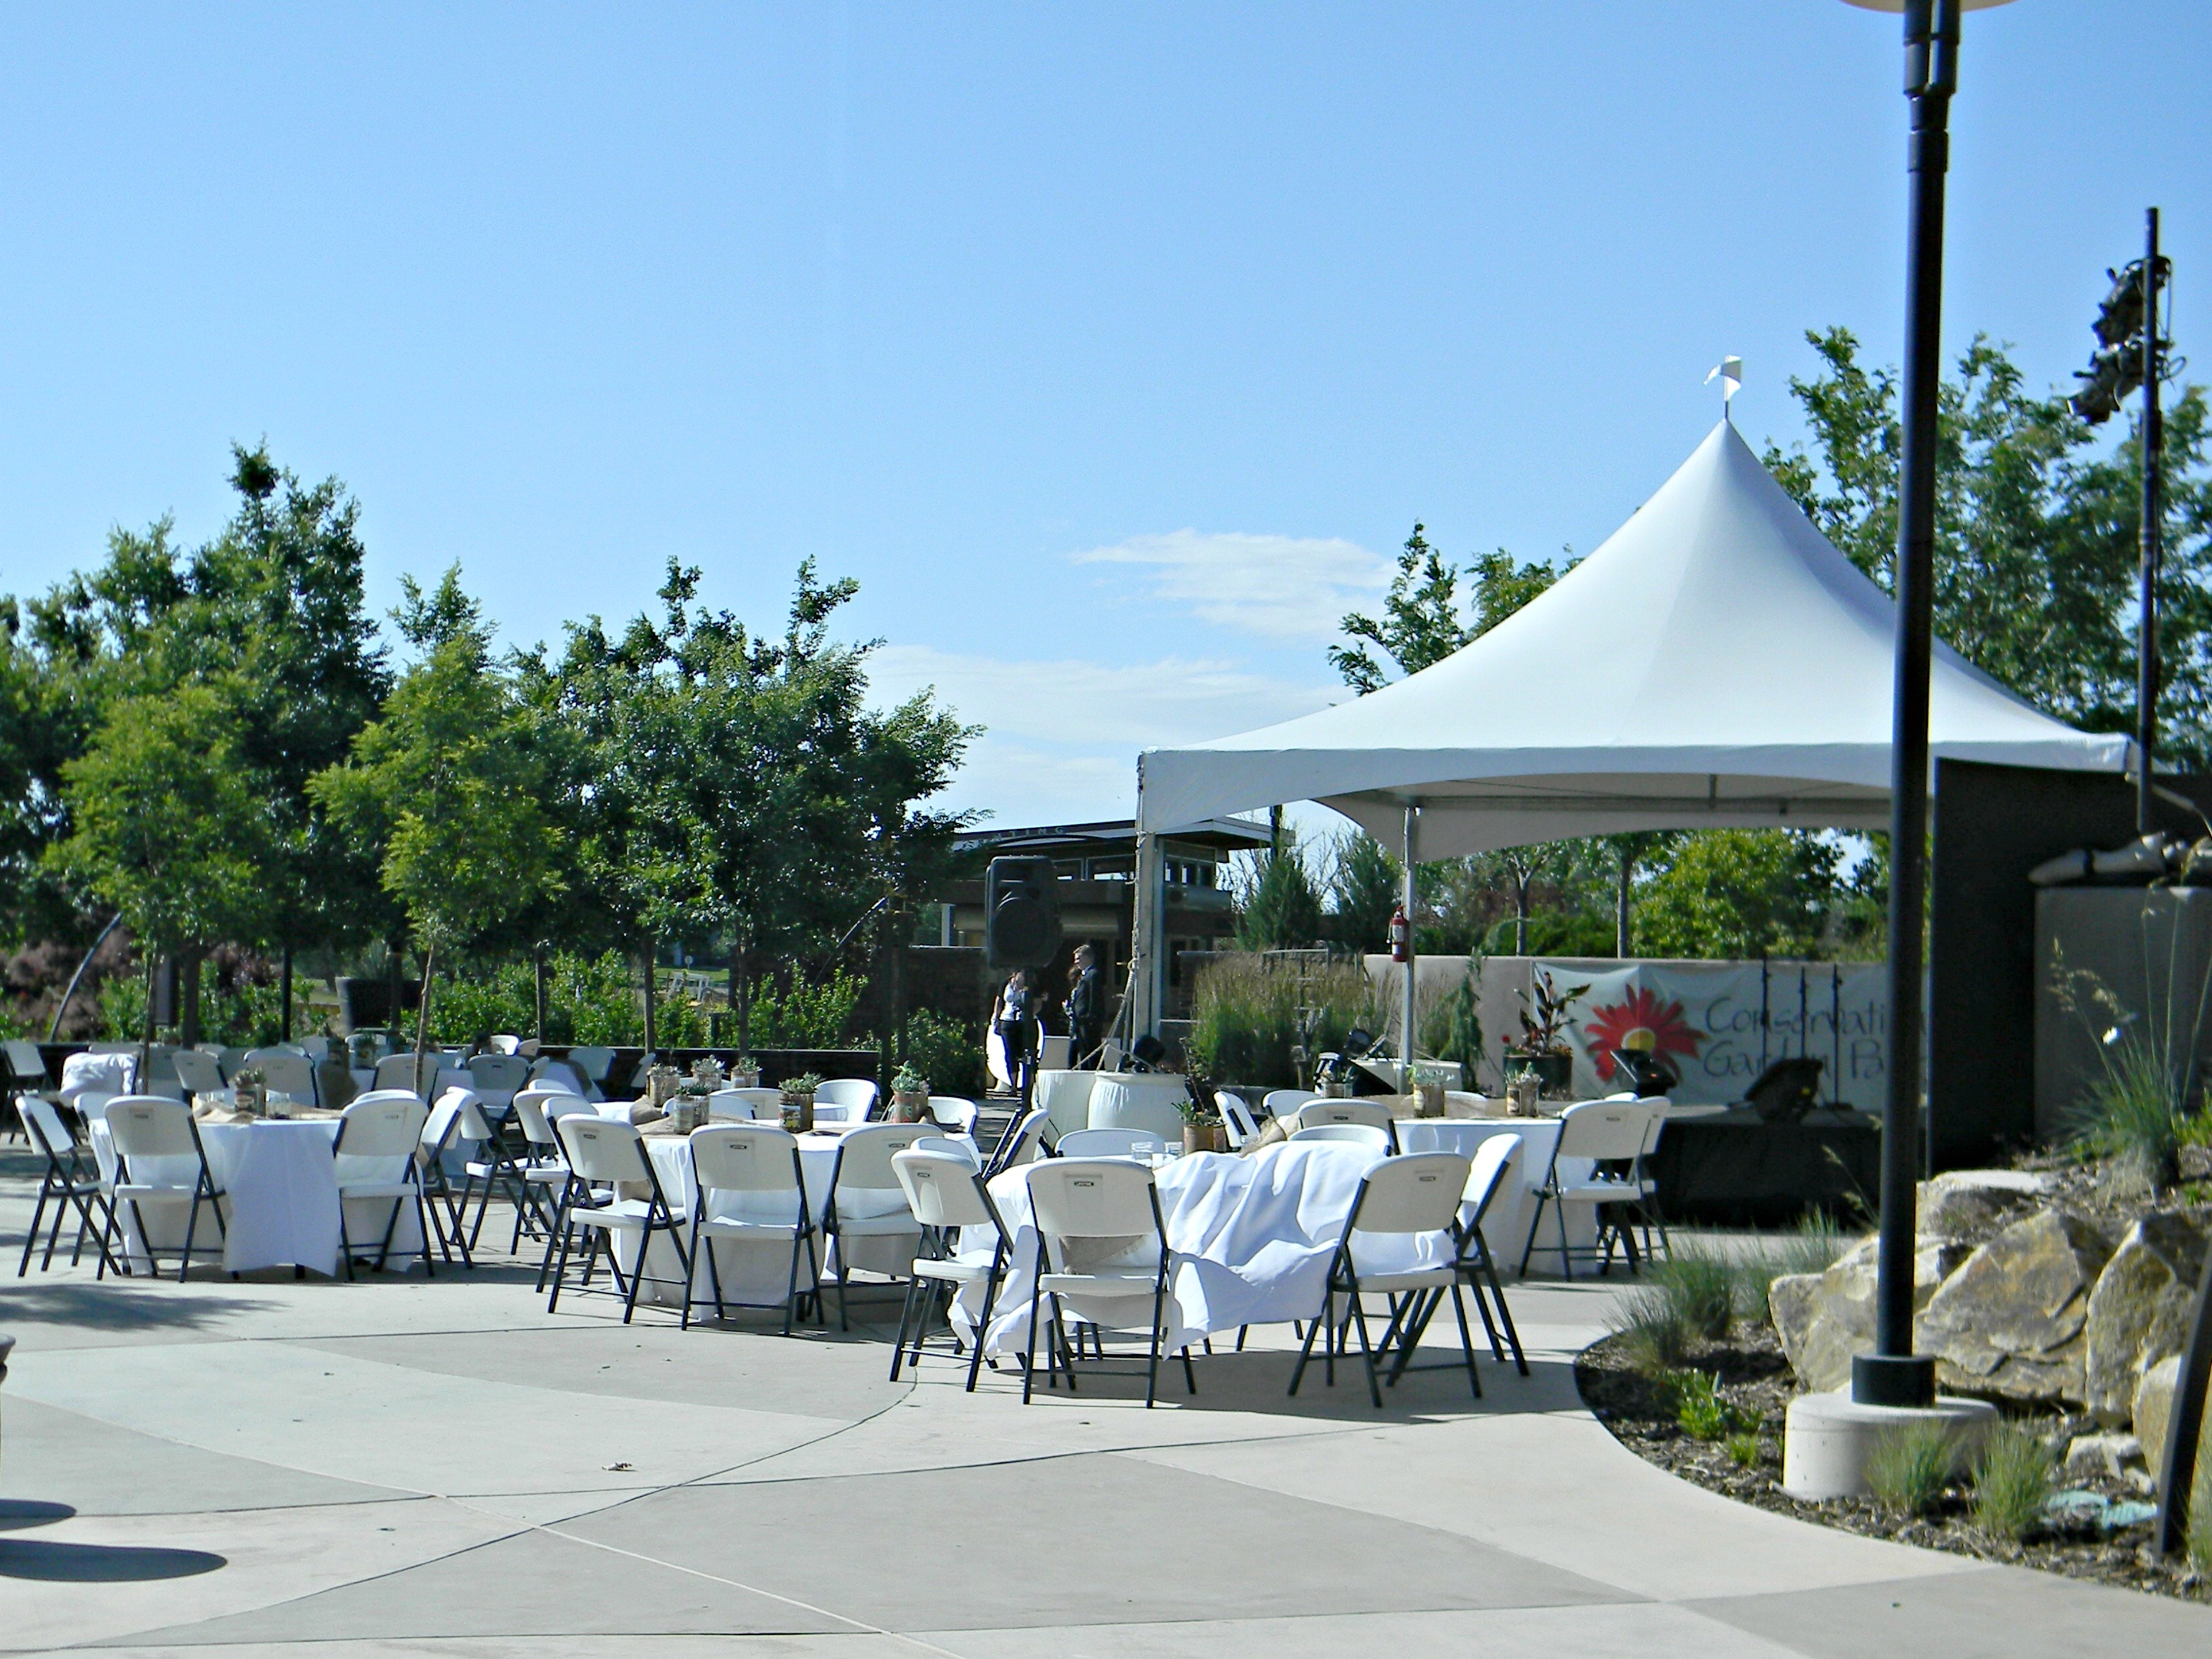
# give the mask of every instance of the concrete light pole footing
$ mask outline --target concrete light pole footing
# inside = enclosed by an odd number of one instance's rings
[[[1789,1406],[1784,1435],[1783,1491],[1805,1501],[1871,1495],[1867,1470],[1870,1457],[1887,1436],[1917,1423],[1935,1421],[1949,1425],[1955,1441],[1977,1441],[1998,1416],[1996,1407],[1985,1401],[1942,1395],[1929,1407],[1895,1407],[1859,1404],[1845,1391],[1802,1395]]]

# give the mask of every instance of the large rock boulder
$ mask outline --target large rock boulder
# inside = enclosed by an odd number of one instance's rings
[[[2092,1224],[2077,1217],[2048,1210],[2014,1223],[1974,1250],[1960,1269],[1944,1279],[1916,1322],[1916,1347],[1937,1358],[1939,1384],[1963,1393],[2028,1401],[2081,1401],[2084,1390],[2087,1323],[2090,1295],[2112,1252],[2111,1244]]]
[[[2030,1172],[2006,1170],[1964,1170],[1947,1172],[1919,1183],[1916,1194],[1916,1231],[1921,1235],[1950,1238],[1984,1237],[1996,1227],[2036,1209],[2054,1188],[2051,1176]]]
[[[2180,1354],[2167,1356],[2147,1368],[2139,1383],[2133,1406],[2133,1428],[2154,1474],[2161,1473],[2173,1398],[2178,1389]]]
[[[1850,1382],[1852,1356],[1874,1351],[1877,1241],[1869,1237],[1820,1274],[1788,1275],[1776,1279],[1770,1289],[1770,1313],[1785,1353],[1801,1380],[1815,1392],[1834,1390]],[[1968,1249],[1937,1237],[1917,1239],[1914,1265],[1914,1303],[1916,1313],[1926,1307],[1941,1282],[1970,1255]]]
[[[2212,1229],[2212,1212],[2154,1212],[2132,1225],[2099,1278],[2089,1298],[2085,1334],[2085,1389],[2083,1402],[2103,1423],[2124,1425],[2132,1416],[2137,1388],[2148,1366],[2183,1347]]]

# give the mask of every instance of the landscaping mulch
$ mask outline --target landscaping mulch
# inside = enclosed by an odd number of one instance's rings
[[[1896,1516],[1870,1499],[1803,1502],[1782,1492],[1782,1433],[1788,1402],[1801,1390],[1771,1328],[1741,1327],[1729,1340],[1694,1348],[1685,1367],[1718,1374],[1718,1392],[1742,1422],[1759,1420],[1757,1458],[1747,1467],[1734,1461],[1722,1443],[1692,1439],[1680,1425],[1671,1388],[1632,1369],[1610,1338],[1577,1356],[1576,1379],[1584,1402],[1624,1446],[1670,1473],[1730,1498],[1796,1518],[1858,1534],[2210,1604],[2212,1579],[2181,1564],[2168,1566],[2150,1555],[2148,1522],[2106,1534],[2093,1530],[2045,1532],[2020,1545],[1989,1535],[1973,1523],[1966,1492],[1950,1489],[1933,1513],[1922,1518]],[[2063,1449],[2068,1437],[2093,1431],[2087,1420],[2046,1414],[2026,1419]],[[2149,1495],[2126,1482],[2102,1480],[2064,1482],[2067,1488],[2092,1490],[2114,1499],[2144,1499]]]

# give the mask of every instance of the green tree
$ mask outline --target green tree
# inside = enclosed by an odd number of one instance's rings
[[[438,954],[461,949],[562,885],[557,836],[541,805],[546,763],[534,721],[489,659],[489,631],[462,589],[457,567],[427,596],[409,579],[398,618],[403,635],[423,654],[400,678],[380,713],[354,740],[350,757],[310,781],[311,794],[360,848],[376,849],[382,886],[404,909],[423,958],[417,1054],[427,1042]]]
[[[2129,731],[2135,722],[2136,594],[2141,463],[2139,428],[2109,450],[2060,395],[2033,396],[2003,347],[1977,336],[1941,386],[1935,606],[1936,634],[1983,670],[2054,716],[2090,731]],[[1813,379],[1790,381],[1814,434],[1813,449],[1767,447],[1765,463],[1833,544],[1887,588],[1892,584],[1899,435],[1895,373],[1863,368],[1853,335],[1836,328],[1808,335],[1824,366]],[[2160,629],[2162,750],[2197,766],[2212,762],[2212,482],[2205,464],[2209,411],[2203,388],[2191,386],[2172,402],[2165,426],[2166,510]]]
[[[1664,957],[1739,958],[1822,955],[1839,884],[1842,853],[1833,840],[1802,831],[1731,829],[1707,831],[1689,838],[1667,869],[1650,883],[1640,908],[1639,942],[1646,954]]]
[[[1241,948],[1254,950],[1310,948],[1323,933],[1320,898],[1297,847],[1296,837],[1286,825],[1274,848],[1255,856],[1252,881],[1238,918],[1237,939]]]
[[[1327,850],[1326,893],[1328,935],[1338,943],[1365,952],[1387,949],[1389,924],[1401,901],[1402,866],[1376,839],[1362,830],[1344,830],[1332,840]]]
[[[250,937],[265,917],[264,864],[270,832],[268,808],[240,763],[241,722],[229,694],[240,691],[234,676],[180,687],[165,695],[125,697],[112,708],[87,751],[62,768],[71,830],[47,854],[70,878],[119,912],[143,955],[149,981],[160,961],[228,938]],[[153,1041],[152,999],[149,995],[142,1041]]]

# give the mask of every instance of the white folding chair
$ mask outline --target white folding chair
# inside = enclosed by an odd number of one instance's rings
[[[790,1242],[790,1258],[786,1293],[778,1304],[737,1304],[740,1306],[781,1306],[784,1312],[782,1334],[789,1336],[793,1315],[810,1297],[819,1322],[821,1263],[815,1223],[807,1199],[797,1138],[776,1125],[710,1125],[694,1131],[689,1139],[696,1192],[691,1208],[690,1248],[683,1322],[688,1327],[697,1265],[702,1255],[708,1267],[718,1321],[726,1317],[727,1306],[714,1246],[717,1239]],[[714,1199],[720,1194],[732,1194],[752,1214],[711,1215]],[[808,1256],[811,1268],[802,1287],[799,1261],[803,1249]],[[762,1213],[783,1210],[788,1214]]]
[[[477,1156],[465,1162],[459,1206],[464,1212],[472,1194],[477,1198],[478,1208],[467,1240],[471,1260],[495,1191],[502,1189],[519,1212],[530,1211],[534,1221],[550,1228],[550,1218],[537,1209],[538,1196],[505,1137],[505,1116],[495,1117],[485,1110],[482,1097],[473,1090],[465,1091],[456,1138],[477,1144]]]
[[[487,1039],[491,1053],[502,1055],[516,1055],[520,1054],[522,1040],[517,1034],[493,1034]]]
[[[98,1278],[112,1268],[120,1272],[108,1252],[108,1240],[114,1226],[107,1188],[97,1164],[76,1142],[53,1103],[34,1094],[20,1094],[15,1100],[30,1146],[47,1160],[17,1276],[25,1277],[49,1201],[53,1205],[53,1218],[41,1265],[42,1272],[49,1270],[62,1225],[72,1206],[80,1216],[69,1265],[77,1266],[87,1231],[93,1233],[100,1257]]]
[[[1362,1271],[1357,1243],[1362,1236],[1446,1235],[1455,1248],[1457,1212],[1470,1176],[1470,1159],[1454,1152],[1427,1152],[1388,1158],[1366,1174],[1349,1210],[1327,1281],[1323,1304],[1307,1330],[1288,1390],[1295,1396],[1316,1336],[1324,1336],[1325,1382],[1333,1387],[1334,1358],[1342,1349],[1344,1332],[1336,1321],[1336,1297],[1347,1298],[1349,1319],[1358,1333],[1372,1403],[1379,1409],[1382,1404],[1376,1365],[1378,1346],[1370,1341],[1362,1299],[1364,1293],[1382,1293],[1389,1302],[1392,1316],[1379,1350],[1387,1355],[1395,1340],[1405,1343],[1391,1381],[1395,1382],[1418,1335],[1413,1318],[1428,1292],[1450,1293],[1456,1310],[1468,1377],[1475,1397],[1481,1393],[1461,1286],[1457,1248],[1449,1249],[1444,1264],[1429,1268]]]
[[[558,1202],[558,1191],[551,1193],[551,1206],[548,1202],[548,1188],[564,1188],[570,1175],[553,1125],[560,1116],[579,1112],[596,1115],[592,1105],[572,1093],[532,1086],[518,1092],[514,1100],[515,1115],[527,1149],[517,1170],[537,1200],[532,1206],[517,1206],[510,1254],[518,1254],[526,1224],[534,1215],[542,1222]]]
[[[563,1285],[573,1235],[580,1227],[589,1235],[578,1291],[587,1291],[603,1237],[617,1291],[623,1297],[623,1324],[631,1322],[641,1284],[647,1279],[684,1285],[685,1322],[689,1313],[690,1259],[680,1231],[684,1214],[670,1206],[635,1126],[578,1112],[561,1117],[555,1127],[573,1176],[559,1222],[559,1260],[553,1274],[548,1311],[555,1311]],[[656,1232],[667,1235],[684,1270],[682,1279],[671,1280],[649,1273],[649,1253]],[[577,1188],[600,1183],[618,1189],[621,1183],[638,1183],[648,1193],[642,1200],[613,1197],[598,1205],[582,1202]],[[634,1264],[625,1280],[617,1236],[638,1240]]]
[[[355,1255],[345,1217],[345,1204],[349,1200],[390,1200],[392,1206],[373,1269],[381,1273],[387,1264],[398,1218],[409,1199],[415,1202],[423,1237],[416,1250],[401,1254],[419,1255],[428,1276],[434,1276],[430,1251],[430,1232],[416,1154],[429,1109],[417,1097],[380,1097],[371,1095],[352,1103],[343,1110],[332,1152],[340,1200],[341,1254],[348,1279],[355,1278]],[[402,1173],[392,1173],[395,1162]]]
[[[1262,1097],[1262,1109],[1273,1117],[1286,1119],[1305,1103],[1321,1097],[1317,1091],[1302,1089],[1278,1089],[1267,1091]]]
[[[225,1085],[221,1068],[215,1056],[195,1049],[178,1049],[171,1057],[180,1085],[189,1099],[202,1094],[219,1092]]]
[[[1459,1269],[1474,1291],[1495,1357],[1503,1364],[1498,1341],[1500,1324],[1522,1376],[1530,1371],[1482,1225],[1488,1212],[1518,1167],[1523,1145],[1518,1134],[1499,1133],[1477,1143],[1462,1200]],[[1493,1325],[1490,1304],[1494,1302],[1498,1322]]]
[[[615,1051],[612,1048],[595,1046],[574,1046],[568,1050],[566,1063],[583,1082],[586,1098],[605,1098],[605,1087],[608,1072],[615,1058]]]
[[[873,1080],[860,1079],[837,1079],[823,1081],[815,1090],[815,1115],[818,1122],[859,1122],[866,1121],[878,1099],[878,1086]]]
[[[709,1118],[781,1123],[781,1091],[775,1087],[755,1086],[717,1091],[709,1097]]]
[[[513,1054],[482,1054],[468,1058],[465,1066],[471,1077],[473,1088],[487,1099],[509,1097],[528,1085],[532,1062]]]
[[[159,1279],[158,1257],[153,1235],[145,1224],[145,1209],[168,1210],[182,1205],[187,1212],[184,1243],[178,1255],[178,1282],[185,1282],[193,1255],[222,1256],[227,1229],[223,1191],[213,1177],[191,1108],[183,1102],[163,1097],[126,1095],[110,1100],[105,1114],[118,1164],[112,1200],[117,1206],[127,1205],[140,1234],[152,1276]],[[194,1168],[189,1182],[167,1179],[153,1167],[158,1160],[190,1160]],[[219,1242],[195,1251],[194,1242],[204,1208],[213,1214]]]
[[[562,1089],[580,1097],[590,1097],[589,1085],[578,1070],[564,1060],[548,1057],[534,1059],[530,1073],[531,1085],[553,1089]]]
[[[847,1133],[838,1146],[823,1221],[824,1236],[836,1243],[836,1283],[839,1295],[841,1330],[848,1330],[847,1290],[850,1270],[848,1240],[918,1235],[919,1224],[909,1208],[890,1160],[932,1132],[927,1124],[867,1125]],[[896,1195],[896,1208],[885,1201]]]
[[[1045,1153],[1045,1137],[1050,1121],[1048,1110],[1034,1107],[1007,1131],[984,1166],[987,1179],[1006,1170],[1027,1164]]]
[[[1072,1131],[1060,1137],[1054,1147],[1056,1157],[1091,1159],[1108,1158],[1133,1159],[1163,1155],[1169,1150],[1164,1139],[1149,1131],[1121,1127]]]
[[[1636,1205],[1642,1197],[1638,1169],[1650,1111],[1644,1101],[1597,1101],[1571,1105],[1562,1115],[1544,1177],[1535,1189],[1537,1200],[1520,1267],[1525,1276],[1546,1207],[1551,1206],[1558,1230],[1562,1273],[1571,1279],[1573,1255],[1581,1254],[1596,1261],[1604,1253],[1601,1243],[1583,1249],[1570,1247],[1565,1208],[1571,1204],[1595,1206],[1600,1212],[1601,1233],[1605,1231],[1603,1211],[1607,1206]],[[1562,1160],[1589,1163],[1590,1173],[1581,1176],[1562,1172]],[[1632,1238],[1627,1248],[1632,1273],[1636,1268],[1637,1255]],[[1607,1164],[1626,1165],[1626,1173],[1608,1173]]]
[[[1367,1123],[1341,1123],[1329,1122],[1301,1127],[1293,1131],[1289,1138],[1295,1144],[1334,1143],[1356,1145],[1388,1157],[1394,1150],[1392,1139],[1386,1130]]]
[[[929,1306],[938,1291],[951,1298],[967,1285],[981,1282],[985,1289],[969,1358],[965,1391],[975,1390],[982,1358],[982,1343],[1011,1256],[1012,1240],[980,1170],[963,1158],[925,1151],[918,1145],[893,1155],[890,1163],[921,1231],[922,1252],[913,1260],[891,1361],[890,1381],[897,1382],[902,1363],[919,1364],[926,1347]],[[962,1231],[970,1226],[990,1226],[994,1241],[988,1247],[961,1249]]]
[[[1399,1150],[1393,1115],[1386,1106],[1369,1100],[1315,1098],[1296,1107],[1293,1115],[1297,1130],[1327,1125],[1368,1125],[1383,1131],[1392,1152]]]
[[[913,1144],[913,1150],[958,1158],[971,1168],[981,1170],[983,1166],[981,1152],[971,1138],[948,1136],[931,1133],[921,1137]]]
[[[1640,1102],[1650,1112],[1643,1145],[1632,1175],[1638,1194],[1624,1215],[1633,1218],[1642,1230],[1644,1259],[1653,1259],[1651,1232],[1656,1226],[1661,1247],[1672,1257],[1671,1242],[1658,1196],[1658,1182],[1650,1173],[1672,1104],[1666,1097],[1647,1097]],[[1609,1269],[1611,1260],[1611,1244],[1609,1239],[1604,1265]]]
[[[1217,1090],[1216,1099],[1220,1110],[1230,1151],[1237,1151],[1259,1133],[1258,1121],[1243,1098],[1225,1090]]]
[[[421,1057],[418,1076],[416,1056],[411,1052],[386,1055],[376,1063],[373,1091],[382,1092],[397,1090],[413,1093],[426,1101],[431,1101],[436,1091],[439,1073],[444,1064],[443,1056],[434,1050],[427,1052]]]
[[[1096,1328],[1110,1323],[1108,1309],[1118,1303],[1149,1298],[1146,1407],[1155,1403],[1158,1366],[1166,1331],[1166,1300],[1174,1269],[1185,1259],[1170,1249],[1152,1172],[1131,1162],[1061,1157],[1029,1165],[1025,1174],[1036,1236],[1024,1380],[1024,1402],[1031,1399],[1040,1302],[1049,1299],[1052,1319],[1047,1343],[1048,1387],[1064,1365],[1072,1391],[1075,1389],[1074,1355],[1066,1338],[1062,1298],[1074,1295],[1087,1300],[1089,1322]],[[1090,1259],[1103,1239],[1121,1246],[1103,1263]],[[1187,1346],[1181,1352],[1188,1389],[1195,1395],[1194,1376]],[[1115,1328],[1133,1328],[1133,1321],[1117,1323]]]
[[[436,1228],[441,1250],[450,1267],[455,1243],[460,1247],[465,1265],[473,1268],[473,1260],[464,1225],[463,1210],[447,1170],[447,1155],[463,1138],[464,1104],[473,1106],[475,1099],[471,1091],[449,1086],[429,1109],[421,1137],[417,1158],[428,1211]],[[356,1104],[373,1099],[421,1098],[410,1088],[373,1091],[356,1098]],[[481,1112],[475,1112],[473,1119],[481,1127]]]
[[[933,1095],[928,1097],[927,1109],[930,1121],[942,1128],[955,1133],[973,1135],[981,1111],[974,1101],[963,1097]]]

